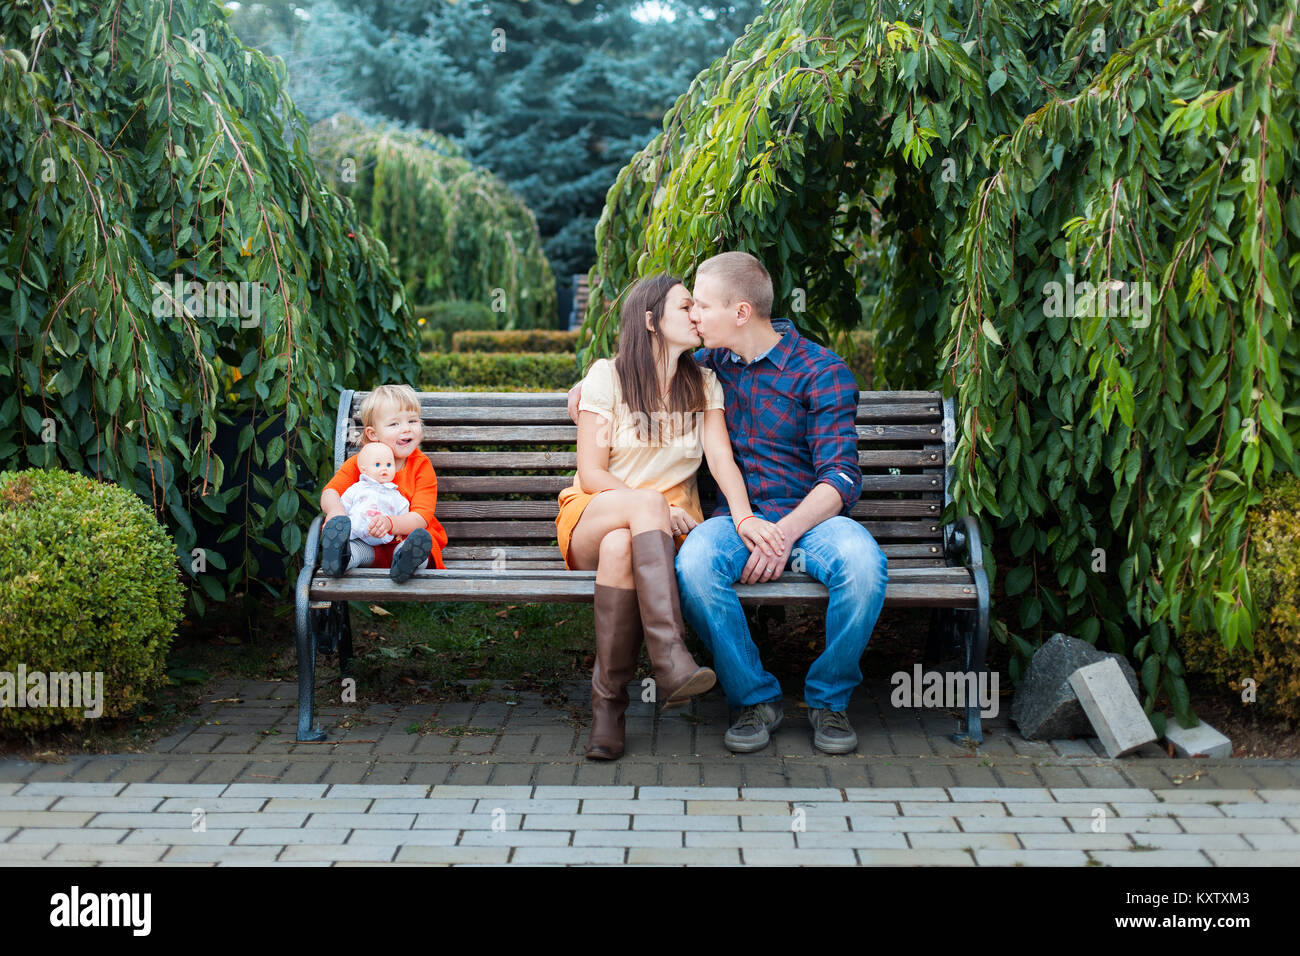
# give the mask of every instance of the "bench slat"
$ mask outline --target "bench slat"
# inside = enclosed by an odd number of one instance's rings
[[[541,500],[469,500],[455,501],[439,500],[436,508],[439,519],[457,520],[465,519],[496,520],[518,518],[547,518],[554,520],[558,513],[558,501],[549,497]],[[856,503],[850,513],[854,518],[867,517],[937,517],[942,507],[941,502],[920,500],[865,499]]]
[[[500,425],[456,426],[440,425],[425,425],[422,442],[427,445],[484,444],[521,444],[576,443],[577,428],[573,425],[514,425],[507,427]],[[859,441],[877,442],[894,441],[900,442],[937,441],[940,437],[940,427],[937,423],[932,425],[916,424],[881,424],[856,426]],[[357,436],[349,434],[349,448],[356,443],[352,440]]]
[[[421,407],[447,405],[463,407],[470,403],[480,406],[513,405],[543,406],[557,404],[563,406],[567,404],[567,392],[538,392],[528,391],[506,392],[492,392],[445,391],[441,392],[424,392],[419,395]],[[859,391],[859,404],[942,403],[942,394],[936,391],[883,391]],[[354,391],[350,414],[355,418],[362,401],[369,392]]]
[[[506,494],[513,493],[547,495],[553,498],[562,490],[573,483],[573,475],[440,475],[438,479],[439,494]],[[891,492],[925,491],[939,493],[943,479],[938,475],[863,475],[863,494],[870,492]]]
[[[530,539],[555,540],[555,525],[553,521],[472,521],[447,520],[441,522],[451,540],[473,542],[492,540]],[[941,528],[937,523],[910,521],[876,521],[868,520],[860,522],[876,539],[941,540]]]
[[[529,470],[562,470],[572,473],[577,468],[576,451],[513,452],[425,451],[436,470],[491,470],[504,469],[524,471]],[[863,468],[942,468],[942,445],[918,449],[871,449],[859,451],[859,465]],[[357,453],[358,447],[349,444],[345,458]]]
[[[441,552],[445,563],[476,561],[490,563],[494,558],[503,557],[509,562],[520,561],[541,561],[553,559],[560,562],[557,545],[515,545],[496,547],[459,544],[451,544]],[[942,548],[935,544],[899,543],[888,542],[880,546],[890,562],[901,559],[933,559],[942,560]]]
[[[524,424],[573,426],[563,402],[552,405],[507,405],[473,406],[447,404],[421,405],[421,415],[427,425],[471,423],[505,426]],[[857,424],[942,422],[942,406],[932,402],[917,402],[867,405],[859,405],[856,418]],[[354,420],[351,426],[359,433],[361,424]]]

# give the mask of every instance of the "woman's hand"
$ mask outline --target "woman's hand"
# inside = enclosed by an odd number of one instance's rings
[[[756,514],[744,520],[737,526],[737,532],[751,552],[757,548],[769,557],[776,558],[783,557],[785,552],[785,535],[776,523],[769,522]]]
[[[670,505],[670,532],[671,536],[685,535],[699,523],[688,513],[679,507]]]
[[[382,514],[378,514],[370,516],[368,528],[368,533],[374,537],[382,537],[393,532],[393,520],[390,516]]]

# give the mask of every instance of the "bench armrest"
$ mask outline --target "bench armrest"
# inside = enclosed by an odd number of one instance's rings
[[[982,540],[979,525],[974,516],[966,515],[954,522],[949,549],[949,558],[960,559],[964,551],[967,559],[963,563],[975,570],[984,571]]]
[[[311,573],[315,571],[319,563],[320,555],[320,535],[324,516],[318,515],[314,519],[307,533],[303,555],[303,569]]]

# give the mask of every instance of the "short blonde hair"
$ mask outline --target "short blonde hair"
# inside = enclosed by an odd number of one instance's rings
[[[759,318],[770,319],[774,295],[772,282],[768,272],[757,258],[745,252],[733,251],[717,255],[700,264],[696,274],[697,278],[706,274],[717,279],[728,297],[727,306],[742,301],[748,302]]]
[[[383,412],[391,409],[399,411],[419,411],[420,407],[418,394],[410,385],[380,385],[372,391],[362,400],[358,414],[363,428],[368,427],[375,427]]]

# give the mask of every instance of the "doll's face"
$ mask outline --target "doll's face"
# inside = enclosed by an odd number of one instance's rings
[[[392,449],[382,442],[373,442],[364,446],[358,456],[358,464],[361,472],[382,483],[388,483],[392,481],[396,470],[394,455]]]

